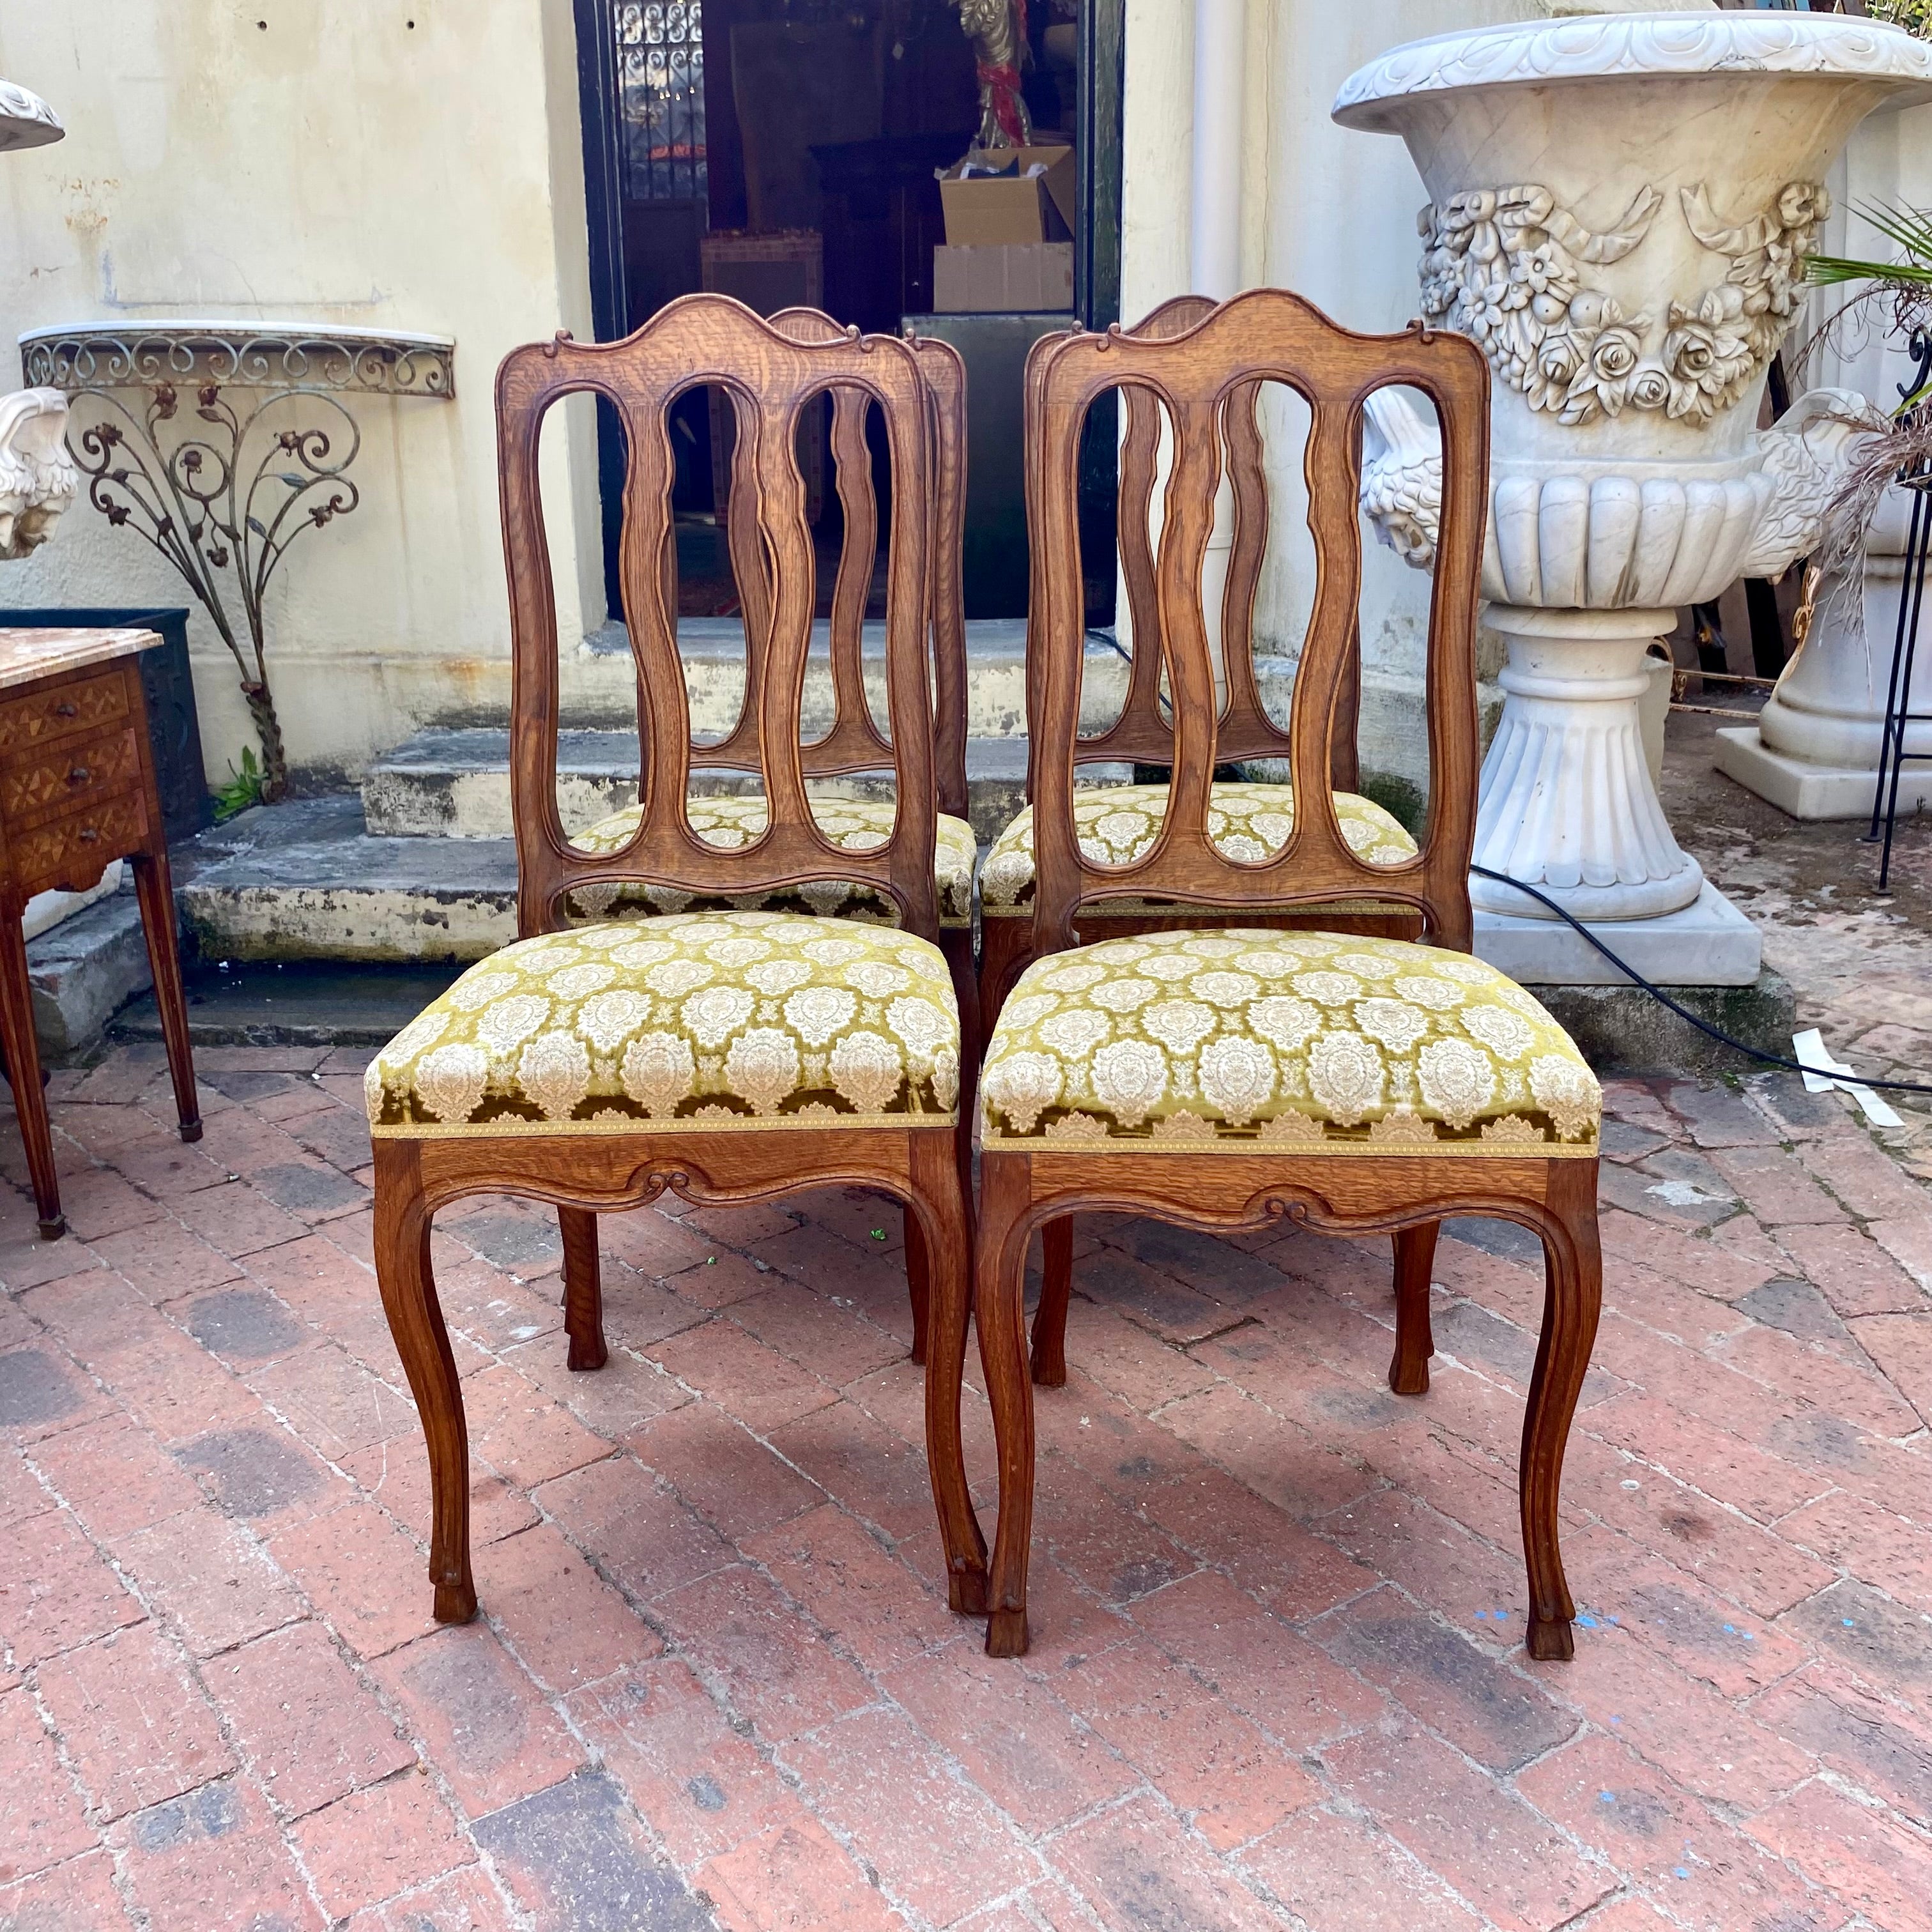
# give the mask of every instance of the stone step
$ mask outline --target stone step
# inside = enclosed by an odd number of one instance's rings
[[[457,964],[382,966],[328,962],[198,964],[184,974],[190,1040],[200,1046],[381,1047],[446,990],[463,968]],[[152,991],[130,1000],[110,1022],[106,1036],[114,1042],[159,1042],[164,1039]]]
[[[375,763],[363,781],[362,797],[368,834],[374,838],[446,838],[470,840],[507,839],[513,836],[508,731],[472,728],[422,730]],[[559,809],[567,830],[574,832],[638,801],[639,743],[634,731],[577,730],[559,733],[558,788]],[[982,843],[990,842],[1024,803],[1026,740],[1009,736],[969,739],[967,756],[968,815]],[[893,794],[890,773],[881,772],[814,782],[812,788],[826,795],[888,799]],[[756,774],[716,770],[694,772],[690,789],[697,794],[737,794],[759,789]],[[1082,772],[1086,783],[1126,782],[1128,767],[1102,765]]]
[[[969,734],[992,737],[1022,735],[1025,729],[1024,667],[1026,626],[1024,620],[982,620],[966,623]],[[701,739],[722,736],[736,723],[743,694],[744,632],[739,619],[680,619],[676,642],[684,668],[692,731]],[[634,728],[636,686],[628,635],[622,625],[608,624],[587,635],[580,650],[560,665],[566,700],[562,720],[567,726],[620,729]],[[801,702],[802,728],[809,736],[823,734],[832,720],[829,622],[815,624]],[[1088,654],[1097,701],[1118,704],[1126,661],[1105,637],[1096,632],[1090,640]],[[861,637],[869,702],[879,719],[886,716],[884,624],[871,621]]]
[[[506,838],[512,836],[507,728],[427,728],[374,762],[362,784],[368,830],[371,836]],[[982,843],[991,842],[1024,802],[1025,626],[1016,620],[968,623],[968,815]],[[575,831],[636,802],[639,764],[632,686],[620,694],[610,674],[619,663],[628,672],[628,644],[622,627],[607,626],[586,640],[584,658],[603,668],[604,695],[572,716],[559,735],[559,806],[567,828]],[[742,633],[736,620],[683,620],[678,632],[694,730],[704,738],[722,736],[735,725],[742,692]],[[1414,780],[1416,694],[1410,684],[1370,673],[1364,680],[1360,746],[1364,772]],[[1096,632],[1088,639],[1083,686],[1083,728],[1097,731],[1116,715],[1124,695],[1128,662],[1111,638]],[[808,669],[801,722],[808,735],[820,735],[832,722],[826,626],[819,626]],[[1293,687],[1293,663],[1282,658],[1263,658],[1258,668],[1264,700],[1277,718],[1286,718]],[[876,716],[884,716],[883,628],[871,625],[866,632],[868,698]],[[889,776],[879,772],[826,782],[829,794],[890,796]],[[693,791],[712,794],[756,788],[753,776],[714,771],[694,776]],[[1082,774],[1088,783],[1125,782],[1126,767],[1091,767]],[[1493,710],[1494,692],[1484,689],[1485,710]]]
[[[512,838],[406,838],[369,836],[360,799],[352,796],[296,800],[250,811],[175,848],[174,869],[184,938],[203,960],[319,960],[435,963],[480,958],[515,938],[516,856]]]

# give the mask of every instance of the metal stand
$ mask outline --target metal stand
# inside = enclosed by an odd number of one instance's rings
[[[1932,752],[1906,750],[1907,728],[1914,724],[1932,724],[1932,712],[1912,711],[1910,707],[1928,558],[1932,556],[1932,466],[1922,460],[1900,472],[1898,483],[1912,493],[1912,507],[1900,585],[1900,600],[1868,842],[1882,842],[1878,888],[1887,890],[1903,766],[1907,760],[1932,763]],[[1910,338],[1910,350],[1918,365],[1911,386],[1900,385],[1901,395],[1916,398],[1932,379],[1932,335],[1919,328]]]

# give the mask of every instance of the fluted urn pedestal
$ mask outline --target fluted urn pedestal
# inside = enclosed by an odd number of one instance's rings
[[[1932,47],[1868,20],[1771,12],[1676,13],[1568,19],[1477,29],[1400,46],[1348,79],[1333,110],[1343,125],[1402,136],[1430,197],[1420,218],[1422,317],[1478,340],[1493,372],[1491,504],[1483,582],[1489,622],[1508,642],[1504,712],[1482,771],[1475,862],[1538,888],[1649,975],[1678,983],[1745,984],[1760,965],[1756,931],[1717,893],[1673,838],[1644,761],[1639,717],[1646,651],[1686,604],[1714,598],[1742,576],[1775,576],[1807,548],[1870,412],[1850,392],[1813,391],[1767,432],[1756,427],[1768,366],[1802,304],[1804,266],[1829,204],[1822,180],[1860,119],[1880,106],[1932,97]],[[1370,405],[1363,507],[1410,562],[1432,563],[1441,460],[1433,417],[1388,392]],[[1605,982],[1621,976],[1526,894],[1477,877],[1478,951],[1517,977],[1543,983]]]
[[[1901,601],[1907,586],[1905,555],[1911,498],[1895,488],[1884,499],[1871,530],[1861,587],[1833,578],[1820,585],[1811,634],[1753,725],[1725,728],[1717,733],[1717,768],[1796,818],[1870,820],[1874,807],[1883,722]],[[1932,710],[1932,626],[1923,610],[1912,691],[1904,709],[1920,715]],[[1898,802],[1901,815],[1932,808],[1932,764],[1907,761],[1901,772]],[[1906,727],[1905,749],[1922,758],[1932,754],[1932,724],[1915,723]]]

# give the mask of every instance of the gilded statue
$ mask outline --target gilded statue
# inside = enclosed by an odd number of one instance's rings
[[[1030,141],[1033,128],[1021,91],[1021,68],[1027,53],[1027,0],[951,0],[960,14],[962,26],[974,50],[982,115],[974,146],[982,150],[1025,146]]]

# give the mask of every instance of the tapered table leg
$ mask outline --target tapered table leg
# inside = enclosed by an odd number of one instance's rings
[[[197,1142],[202,1136],[176,934],[176,916],[168,861],[164,850],[130,855],[154,982],[154,994],[177,1106],[180,1136],[183,1142]]]
[[[65,1232],[34,1023],[26,951],[21,921],[23,906],[16,898],[0,902],[0,1034],[37,1207],[40,1235],[50,1240]]]

